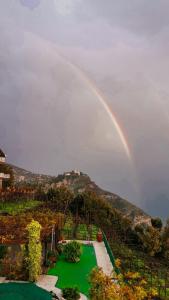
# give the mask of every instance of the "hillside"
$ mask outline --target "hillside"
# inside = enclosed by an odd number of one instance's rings
[[[19,167],[15,166],[10,164],[9,166],[13,169],[14,176],[14,180],[15,184],[20,184],[24,183],[31,184],[45,184],[51,180],[52,180],[53,177],[51,176],[40,174],[36,174]]]
[[[91,180],[89,176],[81,172],[71,171],[73,172],[67,172],[61,175],[54,177],[49,175],[35,174],[31,172],[15,166],[11,165],[13,169],[14,175],[15,184],[24,184],[22,183],[31,184],[41,184],[46,188],[44,189],[55,188],[62,186],[60,185],[65,185],[69,187],[73,192],[77,193],[81,193],[88,190],[92,190],[99,195],[104,197],[111,203],[113,207],[119,210],[124,216],[128,217],[136,224],[146,222],[146,223],[150,221],[150,217],[142,210],[133,204],[117,195],[111,192],[105,191],[98,186]]]

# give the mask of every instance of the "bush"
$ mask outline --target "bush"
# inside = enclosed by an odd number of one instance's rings
[[[74,287],[76,288],[65,288],[62,290],[62,294],[63,298],[65,298],[67,300],[76,300],[80,299],[80,294],[78,288]]]
[[[3,259],[7,253],[7,246],[3,245],[0,245],[0,259]]]
[[[75,241],[69,243],[64,246],[63,254],[66,260],[66,261],[71,262],[78,262],[80,259],[80,257],[82,253],[81,247],[80,243],[79,243]]]
[[[151,223],[153,227],[158,229],[161,230],[163,225],[162,220],[161,219],[156,217],[157,218],[152,218],[151,221]]]

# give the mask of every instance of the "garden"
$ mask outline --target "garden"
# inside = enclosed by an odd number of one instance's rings
[[[41,204],[41,202],[40,201],[32,200],[23,200],[25,201],[11,202],[0,202],[0,214],[15,215],[24,212],[28,210],[34,209],[40,206]]]
[[[88,225],[84,223],[77,223],[73,221],[72,217],[69,216],[66,221],[63,229],[61,232],[62,238],[66,240],[76,239],[79,240],[86,241],[84,240],[92,241],[96,241],[97,239],[98,227],[94,225]]]
[[[63,289],[68,286],[71,287],[77,287],[79,291],[87,296],[90,288],[89,280],[89,276],[93,268],[97,266],[95,251],[93,245],[81,244],[74,242],[68,244],[63,246],[63,250],[59,257],[57,262],[54,267],[49,270],[48,274],[53,275],[58,277],[58,280],[56,284],[56,287]],[[71,248],[72,243],[76,248],[76,245],[79,245],[80,253],[74,249],[74,247]],[[75,251],[75,257],[73,256]]]

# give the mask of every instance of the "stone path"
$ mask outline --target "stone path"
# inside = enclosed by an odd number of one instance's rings
[[[99,243],[97,242],[89,242],[93,244],[95,251],[97,263],[98,266],[101,267],[106,274],[109,275],[112,273],[113,269],[113,267],[106,249],[104,242]],[[61,296],[61,290],[55,286],[58,279],[59,278],[55,276],[45,275],[41,275],[39,278],[38,282],[35,284],[39,287],[49,292],[54,292],[60,299],[64,299]],[[4,283],[7,282],[4,277],[0,277],[0,283]],[[85,295],[81,294],[81,300],[87,300],[87,298]],[[81,241],[83,242],[81,243],[89,243],[87,242]]]
[[[5,283],[6,279],[5,277],[0,277],[0,283]]]
[[[61,296],[61,290],[59,288],[55,287],[56,283],[58,279],[58,277],[54,276],[46,275],[42,275],[38,277],[40,278],[39,279],[37,283],[35,284],[39,287],[49,292],[51,292],[51,291],[55,293],[60,299],[64,299]],[[81,300],[87,300],[87,297],[85,295],[81,294]]]
[[[110,275],[112,273],[113,269],[113,267],[106,249],[104,242],[99,243],[97,242],[93,242],[93,245],[95,250],[97,262],[98,266],[102,268],[104,273],[108,275]]]

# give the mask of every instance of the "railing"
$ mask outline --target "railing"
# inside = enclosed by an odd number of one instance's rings
[[[102,232],[103,234],[103,240],[107,251],[111,262],[116,273],[117,274],[121,273],[120,272],[115,263],[115,259],[110,246],[108,241],[104,232]]]

